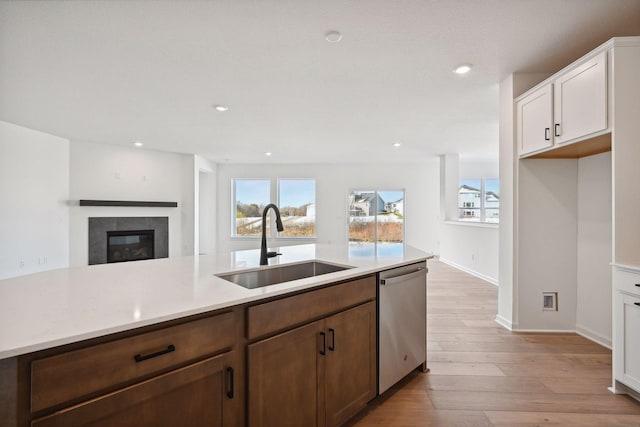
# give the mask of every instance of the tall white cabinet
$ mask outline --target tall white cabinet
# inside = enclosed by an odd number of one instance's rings
[[[514,101],[514,131],[515,153],[514,186],[516,238],[514,260],[514,294],[518,296],[514,303],[514,324],[522,330],[580,331],[579,313],[585,311],[576,295],[580,293],[581,280],[589,277],[590,269],[610,272],[605,279],[589,283],[590,289],[611,294],[611,304],[588,307],[586,311],[599,312],[609,309],[612,328],[610,336],[613,353],[613,391],[640,396],[640,193],[638,185],[640,181],[640,37],[613,38],[518,97]],[[580,261],[580,227],[590,226],[589,205],[579,201],[572,192],[589,195],[581,185],[578,170],[585,165],[602,165],[612,174],[610,187],[595,193],[589,203],[611,205],[611,214],[605,227],[610,233],[598,243],[611,256],[588,263]],[[537,299],[542,292],[560,289],[558,305],[563,313],[546,313],[522,298]],[[607,153],[607,164],[588,162],[580,163],[581,158]],[[586,328],[584,335],[606,344],[607,339]],[[552,207],[545,216],[540,205]],[[563,254],[547,256],[559,248]]]

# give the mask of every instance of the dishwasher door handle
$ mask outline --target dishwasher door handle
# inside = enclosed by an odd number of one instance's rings
[[[416,271],[406,274],[385,279],[380,279],[380,285],[391,285],[409,280],[422,276],[426,275],[429,269],[420,267]]]

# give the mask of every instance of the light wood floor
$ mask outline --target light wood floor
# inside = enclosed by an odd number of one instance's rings
[[[547,334],[511,333],[494,322],[497,310],[497,287],[437,261],[430,262],[428,281],[428,365],[431,370],[428,374],[415,372],[372,403],[348,425],[352,427],[383,426],[406,427],[421,426],[640,426],[640,404],[627,396],[611,394],[607,389],[611,382],[611,351],[575,334]]]

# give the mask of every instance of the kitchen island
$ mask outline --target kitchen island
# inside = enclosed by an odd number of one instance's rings
[[[163,406],[182,405],[185,392],[167,396],[166,389],[184,389],[184,383],[197,385],[188,396],[199,395],[213,386],[220,392],[220,410],[205,414],[208,419],[218,419],[221,425],[261,425],[263,406],[250,391],[264,389],[263,376],[277,368],[269,357],[282,349],[296,357],[285,364],[296,363],[304,353],[278,346],[286,337],[295,347],[305,343],[315,348],[309,361],[315,366],[311,382],[330,371],[330,365],[318,356],[339,354],[335,339],[341,326],[351,336],[365,337],[360,346],[352,348],[356,362],[370,369],[361,375],[367,393],[337,409],[330,420],[331,401],[325,404],[326,387],[332,387],[329,379],[316,390],[322,411],[314,406],[309,413],[322,412],[317,418],[317,425],[339,425],[375,395],[375,317],[375,272],[427,260],[431,255],[406,246],[401,255],[389,257],[350,256],[348,247],[329,245],[302,245],[278,248],[282,255],[271,261],[272,265],[319,260],[354,268],[254,289],[247,289],[214,275],[259,267],[259,250],[241,251],[213,256],[183,257],[56,270],[0,281],[0,369],[3,405],[0,410],[4,425],[51,425],[94,422],[92,413],[109,413],[108,408],[162,391]],[[136,361],[133,367],[106,366],[103,373],[100,367],[122,352],[135,352],[141,340],[154,343],[149,349],[126,358]],[[102,383],[94,378],[80,390],[58,390],[59,383],[80,378],[83,369],[95,369],[97,377],[103,376]],[[133,423],[148,409],[142,399],[130,415]],[[121,380],[110,383],[114,371],[124,373]],[[288,318],[271,327],[267,324],[271,318]],[[93,360],[93,366],[79,366],[77,360]],[[124,413],[111,414],[123,421]]]

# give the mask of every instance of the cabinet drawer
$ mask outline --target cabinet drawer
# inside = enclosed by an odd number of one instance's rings
[[[235,341],[235,323],[234,314],[230,312],[166,328],[33,361],[31,367],[31,410],[34,412],[146,376],[195,360],[231,347]]]
[[[340,284],[257,305],[248,308],[248,328],[247,335],[249,339],[255,338],[286,329],[323,316],[376,298],[376,283],[375,276],[369,276],[363,278]]]
[[[229,380],[225,378],[228,374],[225,368],[228,364],[228,353],[220,355],[159,376],[54,413],[48,416],[34,420],[31,425],[35,427],[92,426],[96,425],[125,427],[158,426],[223,426],[223,408],[227,398]]]
[[[616,289],[621,291],[626,292],[640,296],[640,273],[635,273],[627,270],[615,269],[614,272],[614,281]]]

